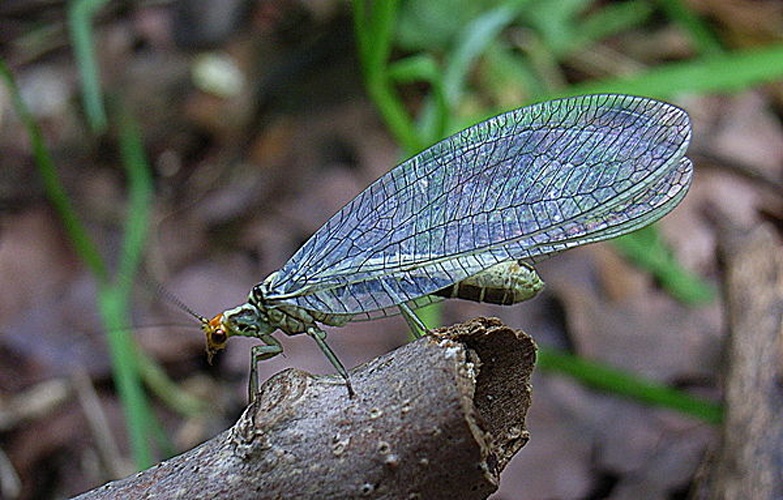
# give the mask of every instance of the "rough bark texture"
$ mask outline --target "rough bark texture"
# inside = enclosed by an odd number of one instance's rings
[[[194,449],[136,475],[102,486],[77,498],[85,499],[120,498],[428,498],[484,498],[497,489],[498,476],[513,455],[526,443],[525,416],[530,403],[530,378],[535,360],[535,344],[526,334],[509,329],[495,319],[480,318],[444,329],[354,369],[350,374],[357,396],[349,399],[344,383],[333,377],[317,377],[292,369],[276,374],[263,385],[257,397],[231,429]]]
[[[783,393],[780,386],[783,376],[783,258],[780,242],[768,228],[761,227],[747,234],[736,234],[724,252],[726,273],[725,288],[728,315],[729,337],[727,348],[725,379],[725,415],[721,447],[709,457],[702,472],[704,479],[698,487],[694,498],[725,499],[783,499],[783,426],[780,419],[783,414]]]

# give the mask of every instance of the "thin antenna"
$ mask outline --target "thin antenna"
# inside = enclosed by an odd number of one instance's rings
[[[208,323],[208,319],[194,311],[189,307],[178,297],[172,292],[164,287],[161,283],[156,283],[157,293],[170,302],[185,312],[197,319],[203,324]]]
[[[198,320],[200,323],[205,324],[209,322],[207,318],[197,313],[188,306],[177,296],[147,274],[143,272],[143,277],[147,284],[153,286],[157,294],[164,299],[176,306],[180,309]]]

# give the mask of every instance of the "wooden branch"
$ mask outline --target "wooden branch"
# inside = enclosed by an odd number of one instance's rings
[[[719,449],[708,458],[701,472],[701,479],[694,491],[693,498],[726,499],[783,499],[783,429],[780,420],[783,403],[780,382],[783,376],[783,256],[780,242],[768,226],[762,226],[746,233],[734,233],[724,251],[725,271],[725,293],[729,333],[724,374],[725,396],[725,417],[722,426],[722,441]]]
[[[337,377],[317,377],[291,368],[275,375],[262,386],[257,397],[233,427],[200,446],[138,474],[97,488],[77,498],[84,499],[125,498],[356,498],[484,498],[497,489],[499,475],[513,455],[529,440],[524,418],[530,403],[530,379],[536,356],[535,344],[525,333],[509,329],[496,319],[478,318],[434,333],[350,371],[356,397],[349,398],[344,384]]]

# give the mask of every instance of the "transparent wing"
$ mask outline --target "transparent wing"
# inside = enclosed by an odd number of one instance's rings
[[[618,236],[653,222],[670,211],[684,196],[692,177],[692,166],[684,156],[690,137],[690,124],[686,112],[672,105],[636,96],[594,95],[550,101],[503,114],[458,133],[402,163],[369,186],[321,227],[273,278],[269,297],[322,313],[356,315],[386,310],[400,303],[421,301],[423,297],[507,259],[523,259],[533,262],[571,247]]]

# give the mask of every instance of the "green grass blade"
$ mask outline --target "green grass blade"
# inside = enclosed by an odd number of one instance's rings
[[[696,15],[680,0],[657,0],[657,2],[670,18],[684,29],[689,35],[693,43],[700,54],[707,56],[720,54],[724,52],[723,48],[720,42],[707,25]]]
[[[153,190],[152,179],[139,132],[131,117],[122,111],[119,120],[119,134],[121,158],[128,177],[129,200],[122,246],[116,279],[108,286],[101,288],[99,295],[100,310],[107,329],[107,336],[118,393],[124,404],[132,451],[138,468],[146,468],[154,462],[150,444],[151,437],[155,437],[166,453],[170,453],[171,447],[151,409],[142,385],[141,365],[147,366],[151,362],[137,347],[130,328],[129,311],[133,284],[143,253],[149,222]]]
[[[192,417],[200,414],[207,410],[206,403],[202,400],[180,389],[169,377],[159,364],[141,351],[137,357],[138,368],[142,378],[149,390],[167,406],[180,414]]]
[[[651,272],[658,280],[663,288],[679,301],[689,305],[697,305],[709,303],[716,299],[717,293],[712,287],[706,284],[697,276],[684,269],[665,245],[661,238],[655,226],[648,226],[632,233],[613,240],[613,244],[619,249],[624,256],[638,266]]]
[[[569,45],[569,52],[576,50],[583,50],[591,45],[599,42],[603,39],[634,28],[647,21],[653,13],[653,8],[647,0],[636,0],[622,3],[611,3],[606,5],[577,25],[576,33]]]
[[[117,285],[128,298],[142,257],[149,225],[153,191],[153,184],[150,167],[147,163],[139,132],[135,124],[126,113],[120,119],[120,144],[122,160],[127,174],[129,191],[129,206],[126,216],[124,238],[118,272]]]
[[[124,113],[120,118],[120,145],[123,164],[127,173],[129,190],[129,207],[126,217],[125,230],[121,257],[115,286],[118,290],[118,295],[126,304],[130,303],[133,283],[142,259],[148,232],[153,194],[153,183],[150,166],[147,161],[138,127],[130,115]],[[203,405],[198,399],[189,397],[177,388],[155,362],[142,352],[136,352],[136,364],[134,368],[140,372],[140,376],[155,394],[176,410],[186,414],[194,414],[203,409]],[[168,441],[160,442],[164,435],[160,433],[158,440],[164,448],[172,448]]]
[[[68,17],[75,57],[81,79],[81,84],[85,110],[91,130],[95,133],[103,133],[107,127],[107,119],[103,101],[98,67],[94,48],[92,28],[92,18],[96,11],[106,4],[108,0],[75,0],[69,4]]]
[[[484,52],[489,45],[495,41],[502,30],[514,21],[520,10],[520,6],[501,5],[500,7],[493,9],[482,14],[469,24],[461,34],[458,44],[450,54],[443,79],[443,86],[447,102],[450,108],[454,108],[460,101],[467,76],[478,57]]]
[[[107,332],[107,338],[116,388],[124,409],[131,448],[136,467],[143,470],[154,463],[148,436],[153,432],[156,421],[142,387],[137,360],[137,347],[129,328],[129,318],[126,298],[119,288],[103,286],[99,289],[98,298],[99,311]]]
[[[434,58],[429,54],[416,54],[395,61],[389,64],[387,70],[387,74],[392,82],[402,84],[409,84],[419,82],[427,82],[431,83],[437,80],[439,77],[440,68]]]
[[[51,156],[46,146],[40,129],[22,99],[11,72],[4,62],[0,60],[0,72],[10,92],[15,110],[26,129],[32,148],[35,165],[43,182],[46,195],[62,222],[68,237],[79,257],[87,266],[99,282],[108,282],[108,273],[103,260],[79,219],[60,180]]]
[[[541,348],[538,354],[538,364],[543,370],[567,375],[592,388],[624,396],[642,403],[653,406],[672,409],[684,414],[689,415],[711,424],[720,424],[724,415],[721,405],[645,379],[624,371],[586,360],[577,356],[554,350]]]
[[[354,0],[354,28],[368,92],[396,140],[409,152],[418,152],[424,147],[411,118],[407,113],[403,104],[397,96],[388,73],[388,66],[398,5],[398,1],[370,2]],[[368,10],[368,3],[372,5]]]
[[[735,92],[743,90],[751,86],[783,80],[783,45],[775,44],[766,47],[735,51],[716,56],[658,66],[653,69],[632,76],[596,81],[573,85],[556,94],[536,97],[542,100],[555,97],[597,93],[621,93],[664,98],[679,93]]]
[[[427,53],[423,53],[410,56],[390,63],[387,69],[387,73],[391,83],[398,84],[408,84],[425,82],[430,85],[430,95],[426,97],[425,104],[417,122],[416,129],[421,139],[422,145],[432,143],[441,138],[447,126],[449,114],[443,88],[443,77],[441,68],[432,55]]]
[[[356,38],[356,42],[359,59],[362,63],[362,69],[365,74],[367,80],[368,65],[371,58],[370,53],[372,49],[371,44],[371,31],[365,28],[365,24],[368,23],[369,15],[367,11],[367,4],[365,0],[353,0],[352,4],[354,27],[354,34]]]

